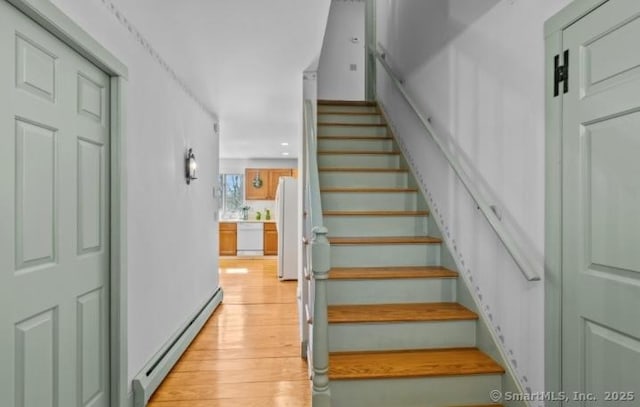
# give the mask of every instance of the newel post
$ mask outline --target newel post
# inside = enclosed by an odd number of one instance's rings
[[[313,315],[313,358],[312,407],[331,407],[328,372],[329,368],[328,321],[327,310],[327,282],[330,265],[330,244],[327,238],[327,229],[321,226],[312,228],[313,238],[311,244],[311,256],[313,277],[315,281],[315,301]]]

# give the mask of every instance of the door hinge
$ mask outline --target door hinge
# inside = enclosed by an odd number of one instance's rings
[[[568,79],[569,73],[569,50],[565,50],[563,54],[563,65],[560,65],[560,55],[556,55],[554,59],[554,97],[558,96],[560,92],[560,83],[563,83],[563,93],[567,93],[569,90],[569,83]]]

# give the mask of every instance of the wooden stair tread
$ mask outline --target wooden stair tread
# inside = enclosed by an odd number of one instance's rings
[[[336,100],[318,99],[317,102],[318,105],[326,105],[349,106],[377,106],[377,103],[374,101],[364,101],[342,100]]]
[[[400,152],[396,151],[377,151],[355,150],[325,150],[323,151],[318,151],[317,154],[320,155],[400,155]]]
[[[368,140],[366,141],[375,140],[392,140],[393,138],[394,137],[386,136],[348,136],[344,135],[346,136],[318,136],[317,139],[320,140]]]
[[[455,348],[453,349],[440,349],[392,351],[358,352],[347,352],[331,353],[329,360],[329,379],[336,380],[373,379],[415,377],[429,377],[492,374],[504,374],[504,369],[488,356],[476,348]]]
[[[393,136],[389,135],[380,135],[360,134],[356,135],[352,134],[335,134],[333,135],[329,135],[317,136],[320,137],[333,137],[337,139],[363,139],[361,140],[377,139],[382,140],[393,139]]]
[[[442,242],[441,239],[429,236],[366,236],[364,237],[329,237],[329,241],[331,245],[377,244],[438,244]]]
[[[501,404],[482,404],[480,405],[467,405],[449,406],[452,407],[503,407],[503,405]]]
[[[349,111],[322,111],[317,113],[319,114],[317,115],[342,115],[367,116],[383,116],[378,112],[371,112]]]
[[[328,317],[329,323],[339,324],[340,323],[370,323],[393,322],[420,322],[445,321],[478,320],[478,315],[472,311],[457,303],[447,302],[441,303],[416,303],[394,304],[368,304],[346,305],[332,305],[328,306]]]
[[[340,167],[325,167],[323,168],[319,168],[319,172],[404,172],[408,172],[408,169],[396,168],[374,168]]]
[[[317,125],[320,126],[334,126],[357,127],[385,127],[388,125],[385,123],[360,123],[338,122],[318,122]]]
[[[429,212],[425,210],[423,211],[324,211],[323,214],[325,216],[370,216],[391,217],[414,216],[428,216]]]
[[[360,188],[346,187],[330,187],[328,188],[321,188],[319,192],[336,192],[359,193],[378,193],[376,192],[394,193],[417,192],[417,188],[408,188],[410,187],[402,188],[368,188],[364,187]]]
[[[332,268],[329,273],[329,279],[343,279],[347,280],[362,279],[377,279],[426,278],[458,278],[458,273],[440,266],[428,266],[412,267],[350,267]]]

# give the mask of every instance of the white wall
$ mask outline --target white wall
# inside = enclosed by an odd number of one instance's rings
[[[501,210],[506,227],[512,231],[537,265],[538,272],[543,276],[544,223],[544,60],[543,23],[570,0],[439,0],[435,1],[377,0],[377,40],[384,45],[390,62],[406,82],[406,86],[422,112],[432,118],[433,125],[445,139],[483,191]],[[382,69],[378,67],[378,97],[390,115],[397,135],[406,148],[432,203],[433,213],[445,226],[443,231],[453,250],[464,277],[479,299],[523,385],[535,391],[543,390],[544,358],[544,291],[542,282],[527,283],[510,257],[424,131],[389,83]]]
[[[60,8],[127,65],[130,74],[125,94],[126,120],[125,126],[126,164],[128,174],[127,203],[128,231],[128,323],[129,381],[133,378],[154,354],[218,287],[216,205],[212,193],[218,170],[218,136],[213,132],[214,121],[170,76],[100,1],[53,0]],[[186,147],[193,147],[198,163],[198,180],[187,186],[184,179],[184,155]]]
[[[332,0],[318,70],[318,99],[348,100],[364,100],[365,96],[365,3],[361,0],[350,1],[342,0]],[[356,65],[355,72],[350,69],[351,63]]]

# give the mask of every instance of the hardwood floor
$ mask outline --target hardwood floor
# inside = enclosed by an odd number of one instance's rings
[[[276,276],[276,260],[272,259],[220,259],[220,283],[224,290],[223,304],[218,308],[189,348],[152,397],[148,407],[297,407],[310,406],[310,383],[308,379],[306,362],[300,358],[299,334],[297,325],[296,282],[280,282]]]

